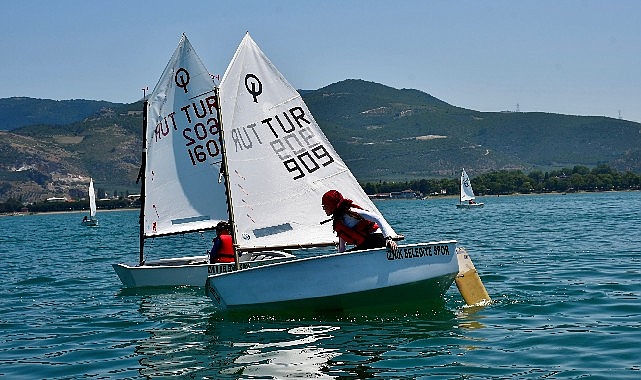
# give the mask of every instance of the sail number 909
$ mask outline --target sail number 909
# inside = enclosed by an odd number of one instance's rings
[[[297,173],[293,178],[294,180],[302,178],[308,173],[312,173],[317,170],[322,166],[323,167],[327,166],[335,161],[329,154],[323,145],[319,145],[309,150],[297,155],[294,157],[287,160],[283,161],[285,168],[291,173]]]

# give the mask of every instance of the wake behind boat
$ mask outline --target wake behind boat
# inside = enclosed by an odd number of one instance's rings
[[[382,216],[325,136],[299,94],[273,65],[247,33],[240,44],[221,82],[220,89],[223,131],[222,168],[228,183],[234,242],[239,251],[246,252],[274,249],[327,246],[337,244],[337,239],[331,227],[318,224],[327,217],[320,206],[322,195],[329,190],[337,189],[369,212]],[[376,303],[387,306],[403,303],[419,303],[432,298],[441,298],[459,272],[455,240],[419,244],[399,245],[397,249],[380,248],[317,256],[283,261],[262,266],[208,276],[205,291],[220,309],[265,307],[294,302],[298,305],[318,309],[351,308]]]
[[[219,273],[292,257],[290,253],[270,251],[243,254],[235,265],[220,263],[209,263],[207,255],[197,256],[190,254],[168,259],[147,260],[145,256],[145,239],[158,238],[178,234],[195,234],[214,229],[218,222],[230,219],[227,182],[220,180],[222,160],[220,119],[217,93],[212,77],[206,69],[184,34],[153,91],[144,102],[142,164],[139,176],[141,183],[141,193],[139,261],[135,263],[120,263],[112,265],[123,284],[128,287],[189,285],[203,287],[208,274]]]
[[[458,208],[467,208],[465,209],[474,208],[480,208],[484,206],[484,203],[477,203],[475,200],[475,196],[472,187],[471,182],[464,168],[461,173],[460,184],[460,202],[455,206]]]

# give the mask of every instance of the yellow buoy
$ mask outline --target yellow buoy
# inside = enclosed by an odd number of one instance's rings
[[[463,298],[467,305],[480,305],[489,303],[491,300],[481,280],[467,251],[460,246],[457,250],[457,256],[459,268],[459,272],[455,280],[456,285]]]

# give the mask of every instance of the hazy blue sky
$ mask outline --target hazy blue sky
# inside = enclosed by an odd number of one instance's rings
[[[194,1],[139,0],[85,1],[8,0],[0,2],[0,98],[19,96],[53,99],[89,99],[128,103],[141,99],[143,87],[153,88],[184,31],[210,72],[222,75],[246,30],[294,87],[301,89],[317,89],[344,79],[358,78],[398,88],[418,89],[456,106],[485,111],[519,110],[616,117],[641,122],[641,0],[426,1],[379,0],[359,1],[342,0],[320,1],[268,0]]]

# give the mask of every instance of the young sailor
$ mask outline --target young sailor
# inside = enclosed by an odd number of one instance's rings
[[[393,230],[386,221],[377,215],[366,210],[356,204],[351,200],[343,197],[339,191],[335,190],[329,190],[322,196],[322,206],[328,216],[331,215],[333,220],[333,228],[339,238],[339,252],[344,252],[347,244],[356,245],[348,251],[376,248],[388,247],[394,250],[397,249],[397,245],[392,238],[391,234]]]
[[[216,226],[217,237],[212,240],[213,244],[210,254],[209,263],[231,263],[235,262],[233,241],[229,231],[229,226],[227,222],[221,221]]]

